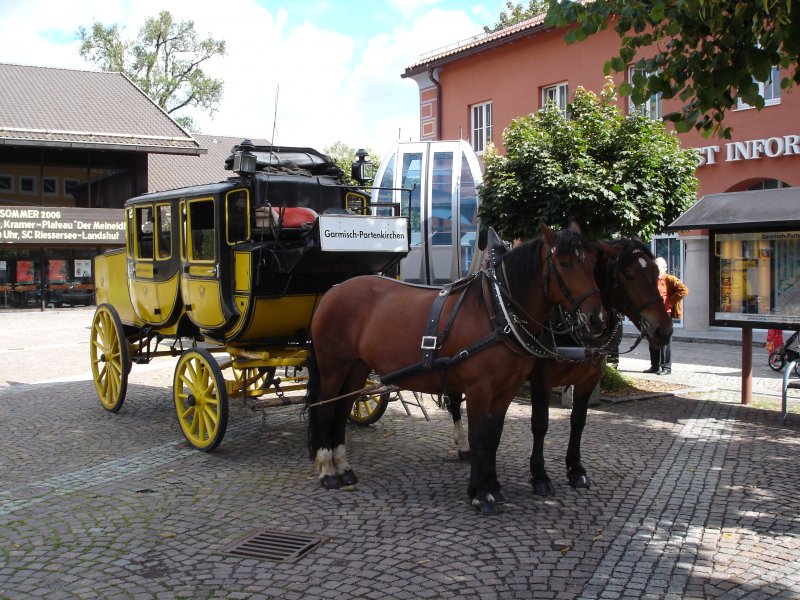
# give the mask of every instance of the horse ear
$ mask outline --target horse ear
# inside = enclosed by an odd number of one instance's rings
[[[569,223],[568,229],[573,232],[580,235],[581,233],[581,229],[579,224],[577,220],[575,219],[571,219]]]
[[[596,241],[595,244],[601,253],[611,256],[615,256],[619,255],[620,251],[618,247],[613,244],[603,241]]]
[[[540,221],[540,229],[544,238],[549,246],[554,249],[556,245],[556,235],[551,228],[550,228],[542,221]]]
[[[478,249],[482,251],[486,249],[488,236],[488,230],[483,228],[479,230],[477,242]]]

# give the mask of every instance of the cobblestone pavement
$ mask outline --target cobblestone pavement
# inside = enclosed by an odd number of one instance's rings
[[[375,426],[348,429],[349,456],[361,480],[353,490],[326,491],[319,486],[306,447],[304,419],[298,406],[270,410],[263,417],[233,401],[229,429],[219,449],[209,454],[187,448],[177,427],[170,391],[174,359],[133,366],[125,404],[118,414],[107,413],[98,403],[87,367],[90,308],[40,313],[0,313],[0,599],[339,598],[800,598],[800,528],[795,477],[800,416],[781,427],[778,411],[740,406],[738,388],[740,347],[675,341],[673,381],[692,387],[674,395],[592,407],[583,441],[584,463],[593,479],[591,490],[572,490],[563,472],[570,411],[554,406],[544,454],[557,491],[553,498],[534,497],[527,482],[531,407],[520,401],[510,408],[498,457],[499,474],[508,502],[499,516],[482,518],[466,502],[467,465],[457,461],[448,414],[426,399],[430,423],[415,408],[409,417],[396,402]],[[276,562],[225,554],[224,548],[250,534],[270,530],[322,537],[323,543],[294,562]],[[763,349],[755,349],[754,395],[779,397],[780,375],[768,370]],[[631,374],[648,367],[645,347],[621,359],[621,370]]]

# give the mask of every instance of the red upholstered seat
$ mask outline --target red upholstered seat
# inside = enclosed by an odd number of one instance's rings
[[[298,228],[313,223],[317,218],[317,213],[312,209],[304,207],[281,207],[276,210],[282,218],[282,224],[284,228]]]

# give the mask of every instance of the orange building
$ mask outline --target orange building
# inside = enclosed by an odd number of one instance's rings
[[[603,64],[618,53],[620,41],[614,30],[606,30],[570,46],[563,39],[565,30],[544,27],[542,15],[499,31],[481,35],[447,48],[426,54],[404,71],[402,77],[414,80],[420,88],[420,140],[467,139],[480,156],[490,141],[503,153],[502,133],[514,118],[537,111],[550,99],[565,108],[576,88],[581,87],[599,93],[604,85]],[[684,148],[697,148],[702,161],[697,171],[701,196],[716,193],[800,186],[800,90],[780,90],[780,73],[775,69],[772,84],[761,86],[767,106],[760,111],[744,105],[726,113],[726,125],[733,128],[732,139],[704,138],[694,130],[679,136]],[[709,328],[708,232],[694,231],[679,235],[659,235],[654,241],[654,251],[668,259],[670,271],[682,278],[692,290],[686,301],[684,326],[692,331]],[[620,100],[623,113],[641,109],[655,119],[680,107],[680,100],[663,101],[653,96],[645,106],[632,107],[626,97]],[[632,76],[630,72],[613,75],[617,84]]]

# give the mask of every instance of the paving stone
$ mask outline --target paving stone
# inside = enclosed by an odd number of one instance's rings
[[[170,391],[174,359],[132,367],[125,404],[117,415],[100,408],[85,360],[91,310],[64,311],[63,328],[73,327],[72,341],[59,331],[58,348],[44,349],[43,323],[57,333],[49,317],[0,313],[0,332],[30,330],[31,348],[11,351],[0,338],[0,424],[0,598],[304,598],[636,598],[800,598],[800,528],[796,520],[795,462],[800,418],[783,427],[776,411],[741,406],[734,388],[737,376],[726,350],[711,344],[673,343],[674,380],[715,391],[598,405],[590,410],[582,445],[584,462],[593,483],[590,489],[571,489],[563,472],[570,417],[568,410],[552,406],[544,456],[557,492],[550,499],[534,496],[528,483],[531,404],[517,401],[510,407],[498,456],[498,471],[508,503],[498,517],[477,516],[464,497],[470,467],[455,460],[449,415],[427,400],[430,423],[417,410],[409,416],[394,402],[375,426],[348,429],[348,455],[361,480],[353,491],[321,489],[306,452],[305,425],[298,406],[267,411],[265,430],[260,416],[232,400],[229,427],[221,447],[209,454],[187,449],[175,421]],[[224,547],[254,532],[274,529],[323,536],[326,542],[292,564],[223,555]],[[780,373],[754,377],[754,391],[774,397]],[[621,359],[621,368],[632,373],[645,359],[646,351]]]

